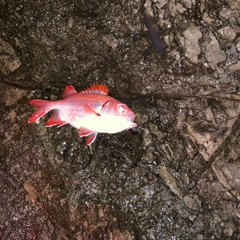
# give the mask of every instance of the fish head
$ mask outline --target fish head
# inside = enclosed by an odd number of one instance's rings
[[[136,116],[136,114],[125,104],[116,100],[117,99],[109,99],[102,107],[101,114],[105,115],[109,120],[111,119],[113,127],[115,124],[116,130],[118,125],[119,128],[118,131],[120,131],[137,127],[137,124],[133,122]]]
[[[109,114],[112,114],[116,116],[120,117],[126,120],[131,122],[135,119],[136,115],[127,105],[118,101],[114,99],[113,100],[107,101],[103,106],[104,113],[105,112]]]

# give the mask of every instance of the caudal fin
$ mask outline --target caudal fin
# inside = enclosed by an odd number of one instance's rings
[[[28,123],[32,123],[38,120],[39,119],[48,112],[52,110],[51,101],[45,100],[39,100],[35,99],[33,100],[29,100],[29,104],[33,106],[38,107],[38,109],[34,112],[30,118],[29,117]]]

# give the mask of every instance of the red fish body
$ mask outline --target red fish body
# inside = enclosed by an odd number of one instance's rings
[[[96,139],[97,133],[115,133],[132,128],[137,127],[137,124],[133,122],[136,116],[134,112],[124,104],[108,95],[108,88],[104,85],[100,84],[96,84],[79,93],[70,85],[66,87],[63,96],[63,100],[52,101],[42,100],[30,100],[29,103],[38,108],[32,115],[28,121],[30,123],[37,121],[49,111],[54,110],[53,114],[46,123],[47,128],[55,125],[60,126],[68,124],[78,129],[79,137],[86,137],[86,145],[90,145]]]

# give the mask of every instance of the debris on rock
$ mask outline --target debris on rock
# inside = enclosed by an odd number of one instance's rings
[[[7,75],[11,72],[13,72],[18,69],[21,65],[21,63],[20,59],[10,44],[2,39],[1,37],[0,39],[0,71],[1,71],[6,75]]]

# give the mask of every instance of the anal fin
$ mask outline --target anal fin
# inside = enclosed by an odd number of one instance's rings
[[[59,127],[64,125],[68,123],[67,122],[60,119],[58,112],[59,111],[54,111],[52,115],[48,120],[45,125],[46,127],[50,127],[53,126],[58,125]]]

